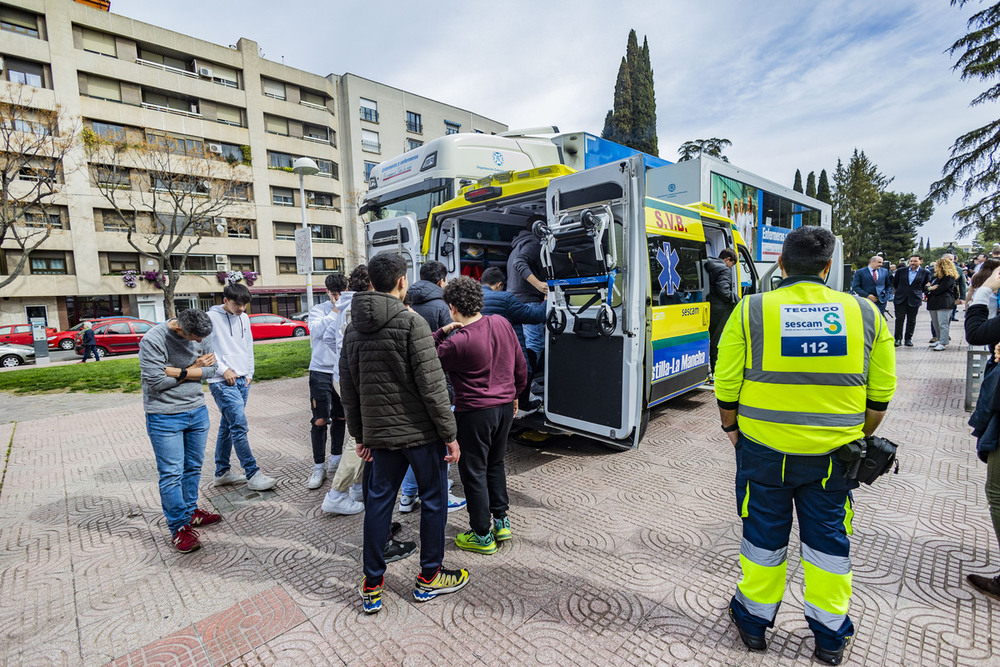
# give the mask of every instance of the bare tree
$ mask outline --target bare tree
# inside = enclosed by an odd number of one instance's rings
[[[9,284],[23,272],[33,252],[50,237],[58,211],[54,204],[68,170],[63,160],[76,143],[76,125],[64,116],[59,106],[50,109],[34,107],[33,89],[23,85],[8,85],[0,96],[0,247],[20,253],[19,260],[5,271],[0,266],[0,289]]]
[[[174,317],[174,296],[179,280],[186,269],[189,256],[205,237],[226,236],[230,225],[224,215],[251,217],[249,170],[236,162],[204,151],[201,145],[167,137],[159,137],[154,141],[110,133],[99,135],[90,129],[83,129],[83,143],[91,165],[93,183],[109,203],[121,227],[126,230],[128,243],[143,257],[154,259],[158,265],[156,284],[163,290],[167,317]]]

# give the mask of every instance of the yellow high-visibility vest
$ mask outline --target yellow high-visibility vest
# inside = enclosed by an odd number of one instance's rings
[[[871,301],[827,288],[818,277],[791,277],[772,292],[748,296],[741,301],[726,324],[720,340],[714,387],[721,408],[737,408],[739,429],[749,439],[787,454],[824,454],[863,436],[866,407],[883,410],[895,391],[895,348],[886,322]]]

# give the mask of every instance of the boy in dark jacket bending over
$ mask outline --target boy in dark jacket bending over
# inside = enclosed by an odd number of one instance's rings
[[[414,469],[424,505],[420,524],[421,569],[412,595],[420,603],[463,588],[469,581],[467,570],[442,570],[447,512],[447,463],[459,462],[455,420],[450,408],[445,379],[428,325],[422,317],[407,310],[400,300],[408,289],[405,260],[397,254],[382,253],[369,262],[369,277],[375,291],[355,294],[351,305],[352,321],[345,331],[340,363],[341,388],[348,429],[357,442],[357,455],[374,465],[365,511],[363,561],[365,577],[359,586],[365,613],[379,612],[386,565],[382,550],[389,536],[395,498],[408,465]]]

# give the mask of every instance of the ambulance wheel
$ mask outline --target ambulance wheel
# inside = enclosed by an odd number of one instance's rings
[[[598,314],[597,321],[598,332],[603,336],[607,337],[612,335],[616,329],[617,321],[617,317],[615,312],[608,304],[603,304]]]
[[[567,320],[566,313],[561,310],[551,310],[546,321],[546,326],[550,333],[557,336],[562,334],[566,330]]]

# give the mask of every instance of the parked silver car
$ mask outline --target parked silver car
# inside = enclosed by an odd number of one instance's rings
[[[4,343],[0,343],[0,367],[6,368],[35,363],[35,351],[33,347],[22,345]]]

